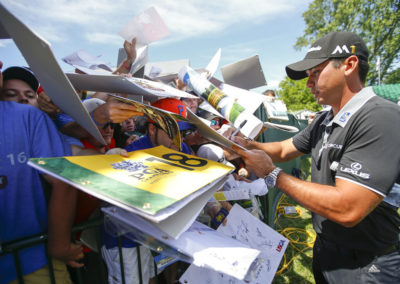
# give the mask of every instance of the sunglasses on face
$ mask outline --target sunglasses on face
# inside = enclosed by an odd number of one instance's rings
[[[108,129],[106,128],[110,126],[111,129],[114,129],[116,125],[116,123],[109,122],[107,123],[103,126],[103,130],[104,130]]]
[[[195,131],[191,129],[186,130],[180,131],[182,137],[184,138],[189,135],[193,134]]]
[[[211,127],[212,126],[220,125],[222,123],[218,120],[211,120],[210,123]]]
[[[192,129],[187,129],[189,130],[184,130],[180,131],[181,137],[184,138],[189,135],[193,134],[196,131]],[[155,127],[159,129],[164,130],[156,123],[154,123]]]

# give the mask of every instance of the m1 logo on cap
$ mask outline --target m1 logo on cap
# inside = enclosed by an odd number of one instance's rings
[[[346,53],[350,53],[350,52],[347,47],[346,45],[343,45],[341,48],[338,44],[335,49],[332,53],[332,54],[336,54],[338,51],[341,55],[345,50]]]

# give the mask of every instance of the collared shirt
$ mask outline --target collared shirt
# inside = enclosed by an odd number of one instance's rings
[[[362,186],[384,197],[391,191],[394,183],[399,181],[400,165],[400,152],[397,148],[400,144],[400,110],[395,104],[377,96],[373,93],[372,88],[368,87],[357,93],[334,117],[332,111],[321,112],[308,127],[293,138],[293,143],[298,150],[304,153],[312,153],[312,182],[334,186],[337,179],[344,179]],[[399,235],[400,218],[395,209],[386,202],[382,202],[379,206],[357,225],[352,228],[345,228],[317,214],[313,214],[314,229],[326,239],[347,247],[370,251],[397,243]]]

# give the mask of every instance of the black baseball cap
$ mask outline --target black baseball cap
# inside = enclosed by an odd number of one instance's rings
[[[17,79],[26,82],[32,89],[32,90],[36,92],[39,86],[39,83],[34,74],[30,69],[26,67],[12,66],[3,71],[3,82],[4,82],[11,79]]]
[[[368,57],[369,55],[368,50],[363,40],[357,35],[351,32],[344,31],[330,33],[316,41],[309,49],[304,59],[298,62],[286,66],[286,72],[288,77],[294,80],[302,79],[307,77],[306,71],[313,68],[329,59],[336,58],[346,58],[354,54],[361,60],[368,62]]]

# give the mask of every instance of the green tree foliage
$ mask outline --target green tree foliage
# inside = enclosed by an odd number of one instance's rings
[[[316,39],[330,32],[335,31],[345,30],[354,32],[361,36],[367,44],[370,54],[369,60],[370,64],[370,71],[366,81],[371,85],[378,84],[378,73],[376,69],[376,63],[379,55],[381,59],[381,82],[384,82],[387,75],[393,72],[400,62],[400,0],[314,0],[309,6],[308,10],[303,15],[306,25],[303,36],[298,38],[294,48],[299,49],[311,45]]]
[[[399,84],[400,82],[400,68],[397,68],[397,69],[391,72],[385,77],[384,84]]]
[[[286,77],[285,80],[281,81],[279,87],[280,87],[279,96],[284,102],[288,110],[294,111],[308,109],[306,110],[317,111],[321,110],[321,106],[317,104],[315,99],[308,88],[306,86],[307,79],[297,80],[292,80],[288,77]]]

